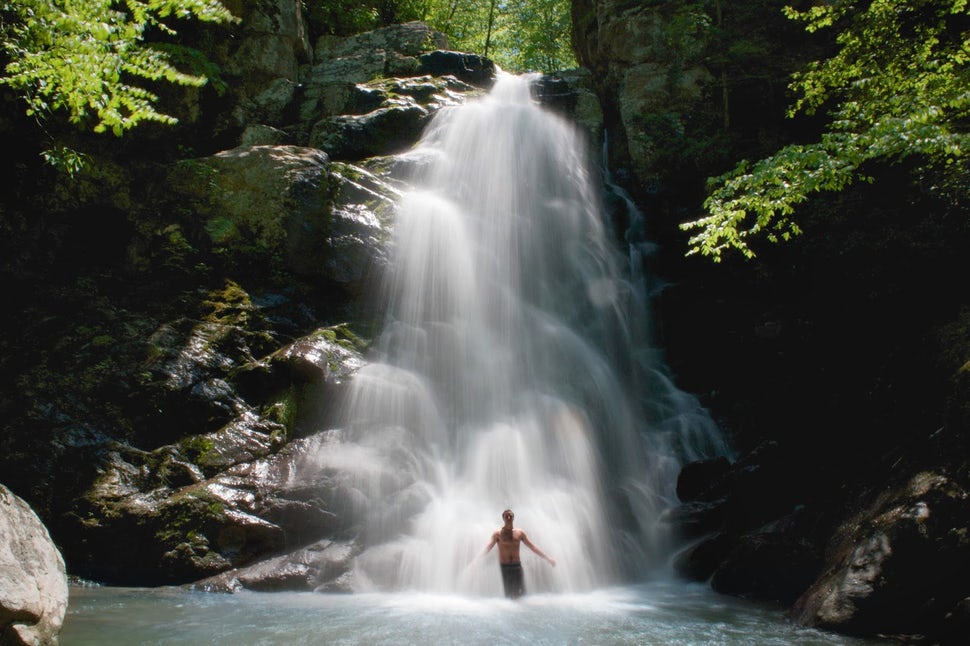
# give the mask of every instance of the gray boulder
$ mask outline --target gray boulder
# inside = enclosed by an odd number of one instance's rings
[[[798,623],[850,634],[924,636],[942,643],[959,643],[934,634],[947,626],[966,622],[967,579],[970,572],[970,517],[967,504],[970,494],[956,483],[942,474],[923,471],[900,485],[888,488],[871,504],[840,527],[828,548],[827,569],[796,602],[791,614]]]
[[[235,592],[241,589],[260,591],[306,591],[349,592],[349,574],[356,551],[353,543],[327,540],[322,540],[308,546],[280,556],[274,557],[247,567],[235,569],[191,584],[188,588],[213,592]]]
[[[33,645],[54,644],[61,629],[68,605],[68,589],[65,562],[41,521],[26,503],[4,486],[0,484],[0,643]]]

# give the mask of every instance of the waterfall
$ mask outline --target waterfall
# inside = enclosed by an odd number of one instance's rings
[[[582,138],[571,124],[539,107],[531,98],[530,79],[502,74],[487,97],[438,112],[410,157],[417,169],[411,190],[400,199],[392,244],[392,262],[384,287],[386,320],[371,362],[355,376],[339,419],[316,460],[334,473],[335,505],[355,521],[362,550],[354,573],[357,590],[417,589],[431,592],[498,595],[501,590],[494,553],[479,558],[505,507],[516,511],[516,522],[541,549],[559,562],[554,569],[522,547],[527,589],[534,591],[583,591],[645,574],[665,556],[665,537],[656,519],[674,501],[673,484],[682,461],[722,452],[718,430],[693,398],[675,389],[648,338],[648,306],[641,276],[633,276],[609,229]]]

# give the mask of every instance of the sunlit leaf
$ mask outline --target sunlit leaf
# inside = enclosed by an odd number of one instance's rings
[[[703,205],[707,215],[681,225],[684,230],[697,231],[690,239],[690,251],[720,259],[721,254],[733,249],[748,257],[754,256],[745,238],[769,228],[784,232],[780,239],[785,241],[802,232],[789,217],[796,213],[796,206],[818,191],[840,191],[856,181],[873,181],[859,169],[872,159],[898,160],[918,155],[925,165],[946,168],[968,145],[970,61],[970,9],[966,0],[873,0],[868,3],[838,0],[802,11],[786,8],[788,17],[805,22],[808,32],[837,27],[839,51],[829,59],[814,62],[793,77],[791,87],[797,97],[788,114],[811,113],[830,105],[828,129],[816,144],[789,146],[756,163],[741,162],[734,170],[710,181],[711,193]],[[778,236],[769,233],[766,237],[773,242]]]

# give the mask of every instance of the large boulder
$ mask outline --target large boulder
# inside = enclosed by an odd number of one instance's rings
[[[300,276],[318,279],[348,293],[359,293],[367,272],[383,262],[388,222],[386,210],[393,196],[389,192],[380,197],[381,182],[373,182],[369,203],[380,205],[381,209],[354,209],[344,199],[345,174],[331,172],[331,162],[324,152],[311,148],[258,145],[234,148],[209,157],[178,164],[170,175],[169,184],[173,193],[179,195],[200,215],[212,247],[242,266],[267,268],[281,265]]]
[[[334,159],[354,160],[397,153],[408,149],[418,140],[431,116],[440,108],[461,103],[464,94],[476,92],[475,88],[452,76],[437,77],[426,75],[412,78],[379,79],[356,85],[358,107],[366,112],[362,114],[342,114],[326,117],[315,123],[309,135],[309,146],[323,150]]]
[[[188,588],[213,592],[235,592],[242,589],[258,591],[299,591],[350,592],[350,573],[352,566],[352,560],[357,551],[353,543],[334,541],[325,539],[285,554],[270,558],[247,567],[239,568],[190,584]]]
[[[332,36],[322,36],[316,41],[315,52],[317,61],[336,60],[359,55],[363,52],[379,52],[386,56],[416,57],[428,51],[448,48],[447,36],[432,29],[422,22],[413,21],[406,23],[393,25],[343,38]]]
[[[415,140],[428,115],[441,107],[455,103],[459,94],[479,91],[490,84],[495,74],[494,64],[478,55],[441,51],[448,44],[445,36],[418,22],[394,25],[346,38],[322,37],[315,48],[314,64],[302,72],[296,124],[289,128],[296,142],[324,149],[335,159],[358,159],[364,156],[396,152]],[[362,137],[369,142],[363,147],[353,145],[353,137]],[[377,135],[367,131],[372,124]],[[419,77],[414,83],[404,79]],[[334,133],[343,133],[334,139]]]
[[[956,617],[966,622],[966,599],[970,592],[967,582],[970,577],[970,493],[941,473],[922,472],[900,485],[891,487],[838,529],[829,548],[828,568],[797,601],[791,614],[799,623],[845,633],[865,635],[889,634],[926,636],[933,640],[951,643],[953,635],[941,636],[939,630]]]
[[[204,219],[206,229],[214,245],[231,250],[260,254],[284,263],[296,270],[309,268],[304,266],[305,253],[324,239],[329,212],[330,188],[327,179],[328,157],[320,151],[290,146],[251,146],[224,151],[212,156],[176,165],[170,181],[173,190],[185,196]]]
[[[68,605],[68,588],[65,563],[59,551],[52,541],[46,528],[28,504],[0,484],[0,643],[29,645],[54,644],[61,629]]]
[[[710,581],[713,588],[721,592],[754,599],[792,603],[816,577],[821,567],[821,549],[818,533],[819,521],[817,512],[804,504],[809,495],[801,484],[807,465],[798,465],[797,456],[790,455],[775,442],[767,442],[733,462],[720,458],[689,463],[682,468],[676,486],[682,504],[665,512],[662,519],[671,524],[677,536],[688,543],[674,559],[674,569],[689,580]]]

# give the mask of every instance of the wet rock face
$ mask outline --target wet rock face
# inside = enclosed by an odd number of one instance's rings
[[[298,104],[298,121],[289,128],[297,142],[324,150],[334,159],[358,160],[364,157],[399,152],[416,142],[429,116],[442,107],[460,102],[463,94],[479,92],[490,85],[495,72],[493,63],[476,55],[441,50],[447,45],[446,38],[420,22],[389,27],[342,39],[322,37],[316,45],[314,64],[303,73],[301,93]]]
[[[180,584],[198,580],[200,588],[227,591],[242,587],[250,589],[308,589],[347,590],[351,558],[357,552],[352,529],[344,513],[352,492],[340,471],[321,460],[331,436],[327,431],[290,443],[276,452],[265,443],[253,442],[251,435],[235,432],[204,448],[215,456],[200,458],[210,464],[226,455],[227,446],[238,457],[261,455],[235,464],[209,477],[185,455],[194,449],[170,445],[147,455],[126,448],[113,454],[98,483],[86,494],[87,508],[80,508],[75,529],[81,539],[71,555],[75,571],[84,577],[115,584]],[[189,482],[168,476],[173,472]]]
[[[792,616],[801,623],[852,634],[886,634],[923,635],[946,642],[953,636],[938,633],[946,627],[946,617],[959,617],[967,594],[967,578],[970,573],[970,494],[951,479],[938,473],[922,472],[899,486],[891,487],[862,512],[839,528],[830,546],[826,572],[799,598],[792,611]]]
[[[242,499],[209,487],[200,468],[177,447],[167,446],[148,454],[122,446],[108,457],[99,480],[86,492],[84,501],[77,506],[74,529],[80,539],[68,547],[67,555],[72,564],[72,571],[83,577],[107,583],[150,585],[178,583],[215,573],[282,548],[285,542],[282,528],[245,511]]]
[[[282,267],[303,278],[355,296],[365,289],[367,276],[382,271],[396,190],[384,176],[332,161],[319,149],[299,146],[244,146],[176,166],[167,180],[170,192],[182,197],[182,203],[195,211],[204,222],[205,232],[217,253],[225,254],[233,263],[253,270],[262,266],[266,272]],[[356,147],[374,140],[371,134],[354,139]],[[387,141],[378,138],[381,147],[387,147]]]
[[[222,382],[242,411],[214,432],[191,435],[148,452],[118,442],[110,443],[100,461],[99,475],[61,525],[61,531],[73,537],[66,549],[74,573],[94,580],[119,584],[174,584],[201,579],[336,535],[347,529],[332,483],[338,480],[330,471],[314,467],[321,443],[315,439],[321,412],[318,404],[336,398],[335,392],[363,363],[358,353],[339,339],[339,331],[324,328],[263,358],[231,368],[233,361],[223,360]]]
[[[215,592],[235,592],[241,589],[260,591],[294,591],[351,592],[349,585],[349,574],[356,551],[351,543],[323,540],[286,554],[268,559],[247,567],[234,569],[189,585],[193,589]]]
[[[683,577],[698,581],[710,581],[713,588],[720,592],[755,599],[786,603],[792,603],[816,577],[821,567],[821,549],[813,528],[820,523],[814,511],[805,510],[803,493],[799,485],[803,475],[800,469],[781,467],[789,457],[774,443],[767,443],[732,464],[721,458],[690,463],[683,468],[677,482],[677,492],[682,504],[666,513],[664,518],[687,545],[675,558],[674,567]]]
[[[967,583],[970,572],[970,514],[967,503],[970,496],[960,480],[930,469],[888,484],[880,483],[874,492],[823,491],[817,483],[798,489],[806,474],[795,467],[798,458],[768,445],[730,465],[712,460],[686,465],[677,486],[683,504],[665,515],[687,545],[674,559],[675,570],[690,580],[709,581],[716,591],[743,597],[791,604],[790,617],[801,624],[842,633],[867,636],[894,635],[936,643],[960,643],[965,639]],[[791,468],[765,468],[770,462]],[[845,518],[845,509],[857,510]]]
[[[68,602],[68,586],[64,560],[41,521],[28,505],[4,486],[0,484],[0,644],[44,645],[56,643],[66,613]]]

